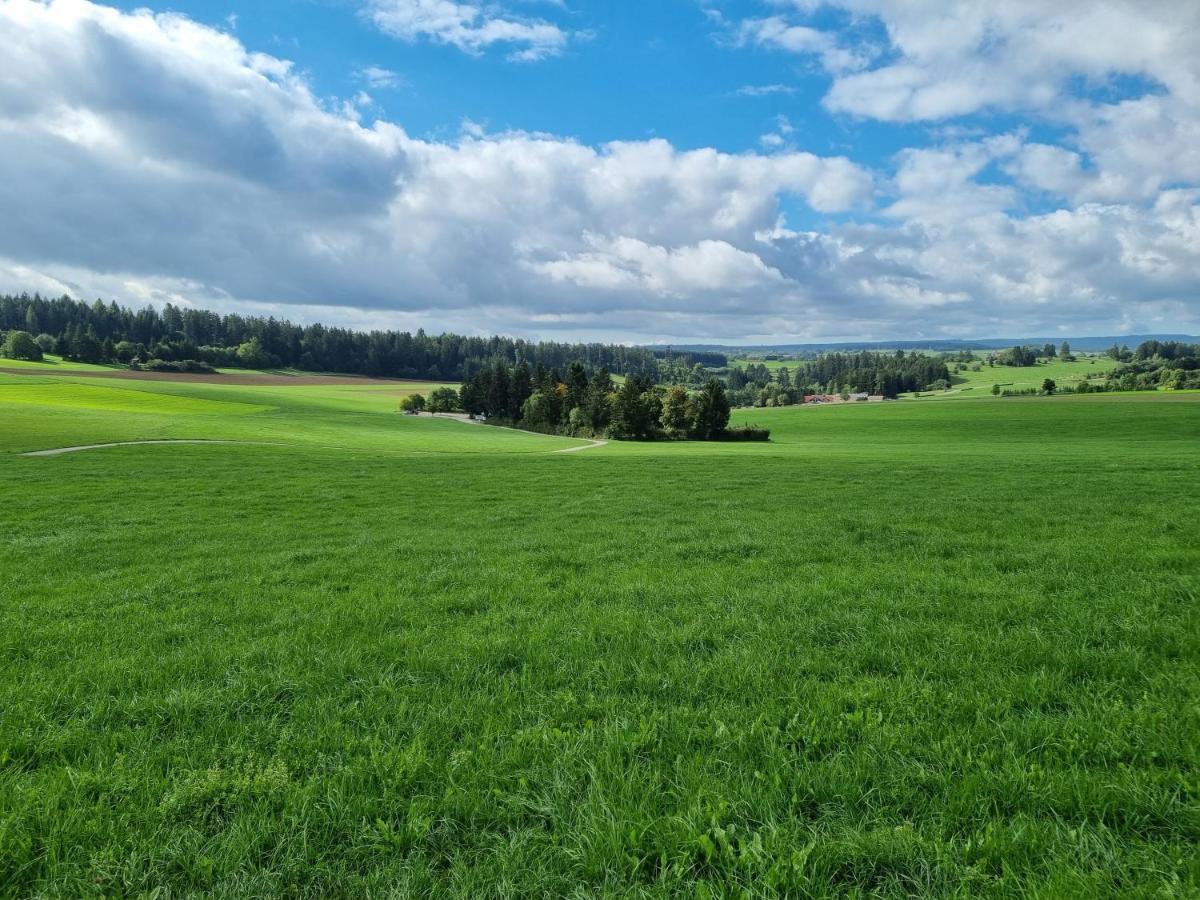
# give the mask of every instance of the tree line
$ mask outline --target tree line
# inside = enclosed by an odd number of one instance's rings
[[[1026,346],[1017,346],[989,354],[988,361],[989,366],[1030,367],[1036,365],[1040,359],[1060,359],[1064,361],[1075,361],[1069,342],[1064,341],[1057,349],[1054,343],[1046,343],[1041,348]]]
[[[563,368],[577,360],[591,373],[603,368],[618,374],[658,376],[658,359],[650,349],[600,343],[533,342],[505,337],[474,337],[376,330],[364,332],[318,324],[300,325],[270,317],[244,316],[166,305],[161,312],[153,308],[134,309],[98,300],[90,304],[65,296],[53,299],[24,294],[0,296],[0,332],[20,331],[28,335],[41,353],[56,353],[73,360],[97,363],[177,363],[192,361],[208,366],[288,367],[317,372],[335,372],[368,376],[460,381],[496,361]]]
[[[797,360],[795,367],[780,367],[774,370],[761,363],[730,367],[726,374],[731,402],[736,406],[781,406],[801,403],[806,395],[864,393],[893,398],[904,392],[935,389],[941,384],[950,385],[950,375],[944,357],[901,351],[891,353],[870,351],[824,354],[810,360]]]
[[[1161,388],[1172,390],[1189,390],[1200,389],[1200,344],[1188,344],[1180,342],[1151,340],[1141,343],[1132,355],[1108,374],[1107,387],[1111,390],[1155,390]]]
[[[590,375],[580,360],[570,364],[565,373],[539,365],[532,368],[523,361],[513,366],[500,362],[486,365],[463,382],[457,397],[459,409],[488,421],[544,433],[593,438],[602,437],[625,440],[693,439],[698,440],[769,440],[769,430],[756,428],[729,428],[731,407],[724,384],[712,377],[696,391],[681,385],[659,386],[647,375],[627,375],[619,385],[603,367]],[[453,392],[442,388],[426,400],[422,395],[407,399],[403,407],[410,411],[447,411]]]

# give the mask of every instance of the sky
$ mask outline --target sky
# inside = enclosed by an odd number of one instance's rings
[[[166,303],[351,326],[637,343],[746,343],[1200,332],[1200,3],[1165,0],[430,0],[160,0],[105,5],[78,0],[0,0],[0,291],[111,299],[136,306]]]

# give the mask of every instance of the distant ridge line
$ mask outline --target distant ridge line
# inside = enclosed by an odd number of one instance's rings
[[[1066,340],[1073,349],[1083,351],[1102,351],[1115,345],[1126,345],[1132,348],[1147,340],[1200,343],[1200,336],[1177,334],[1129,334],[1123,335],[1080,337],[1062,336],[1046,337],[964,339],[924,339],[912,340],[739,345],[723,344],[671,344],[671,348],[682,352],[695,351],[724,352],[731,356],[745,353],[909,349],[936,350],[987,350],[1002,349],[1019,345],[1041,346],[1052,342],[1056,347]],[[666,346],[648,346],[649,350],[665,350]]]

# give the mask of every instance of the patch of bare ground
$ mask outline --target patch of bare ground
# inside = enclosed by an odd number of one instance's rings
[[[126,370],[87,371],[79,370],[42,371],[30,368],[0,367],[0,373],[22,375],[40,375],[47,374],[62,377],[97,378],[123,380],[204,383],[243,386],[287,385],[296,386],[312,385],[323,386],[359,385],[403,387],[408,384],[430,384],[428,380],[388,379],[341,375],[224,374],[157,372]]]

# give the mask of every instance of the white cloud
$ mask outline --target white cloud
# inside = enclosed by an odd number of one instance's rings
[[[356,74],[359,79],[371,88],[379,90],[392,89],[405,85],[404,79],[397,73],[389,69],[377,66],[368,66],[357,70]]]
[[[590,250],[545,262],[530,264],[532,269],[556,282],[569,282],[579,286],[619,292],[647,292],[657,297],[685,301],[685,311],[699,294],[719,297],[725,304],[736,299],[752,299],[764,290],[786,288],[785,279],[753,253],[741,250],[723,241],[704,240],[689,246],[668,248],[627,237],[613,239],[587,235]]]
[[[1008,0],[1002,3],[979,3],[972,0],[832,0],[828,5],[843,8],[859,21],[874,20],[884,25],[892,51],[882,64],[864,71],[831,71],[837,74],[826,101],[832,110],[894,121],[933,120],[963,115],[989,108],[1037,110],[1054,116],[1063,97],[1084,87],[1103,87],[1113,76],[1128,75],[1146,78],[1194,108],[1200,101],[1200,4],[1163,0],[1114,0],[1104,3],[1076,0],[1047,3],[1037,0]],[[787,50],[824,56],[830,46],[845,46],[830,35],[776,16],[742,23],[743,32]],[[807,0],[771,0],[774,6],[792,6],[800,14],[811,14],[817,5]],[[874,54],[871,43],[860,38],[859,46]]]
[[[819,57],[825,69],[830,72],[844,72],[855,71],[867,65],[874,54],[874,48],[864,44],[853,50],[842,46],[834,34],[805,26],[791,24],[779,15],[765,18],[745,20],[737,27],[736,39],[741,43],[770,47],[793,53],[811,54]]]
[[[1174,177],[1194,165],[1187,124],[1177,122],[1161,169],[1124,120],[1092,106],[1078,107],[1078,146],[1054,147],[1015,134],[903,151],[894,161],[894,175],[873,174],[852,161],[783,148],[768,155],[680,149],[663,140],[584,144],[551,135],[493,132],[469,122],[454,141],[419,140],[393,122],[359,122],[363,96],[346,106],[316,97],[287,61],[248,51],[235,37],[174,15],[128,14],[76,0],[10,0],[0,4],[0,44],[7,49],[0,98],[0,289],[30,289],[139,302],[189,302],[222,310],[247,309],[350,324],[631,340],[880,337],[926,333],[966,335],[1051,329],[1067,323],[1084,332],[1165,320],[1180,331],[1200,324],[1200,195]],[[1006,179],[1069,199],[1072,208],[1021,218],[1022,194]],[[1130,121],[1165,128],[1165,95],[1130,110]],[[793,205],[807,206],[808,232],[790,229],[781,213]],[[795,141],[786,120],[771,132]]]
[[[898,155],[894,185],[898,199],[883,212],[893,219],[929,221],[957,221],[1001,212],[1016,205],[1017,196],[1013,187],[1002,184],[981,184],[975,179],[995,160],[1009,156],[1020,147],[1019,139],[1011,136],[1001,136],[979,142],[971,142],[939,148],[906,149]]]
[[[769,84],[765,85],[748,85],[740,87],[736,92],[739,96],[754,97],[764,97],[769,96],[794,94],[797,90],[794,86],[782,84]]]
[[[426,39],[456,47],[465,52],[475,54],[497,44],[511,47],[510,58],[517,61],[534,61],[561,53],[568,42],[568,33],[558,26],[545,20],[512,15],[490,3],[460,0],[368,0],[365,11],[381,30],[390,35],[409,41]]]

